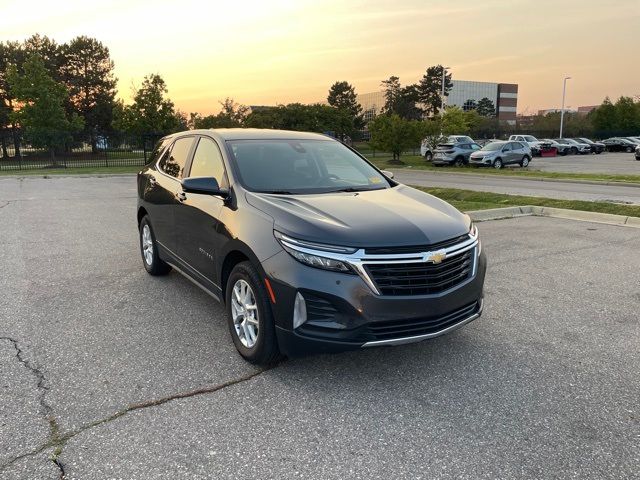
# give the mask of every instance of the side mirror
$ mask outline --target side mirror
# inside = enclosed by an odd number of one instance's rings
[[[385,170],[380,171],[387,177],[393,179],[394,177],[394,176],[393,172]]]
[[[218,182],[215,177],[190,177],[182,180],[181,184],[184,192],[189,193],[194,193],[214,195],[225,195],[228,193],[220,189]]]

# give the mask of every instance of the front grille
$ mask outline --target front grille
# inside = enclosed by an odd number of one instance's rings
[[[403,254],[412,253],[418,253],[437,250],[450,247],[469,240],[469,234],[464,234],[464,235],[440,242],[434,244],[413,246],[387,247],[382,247],[366,248],[364,252],[368,255]]]
[[[478,312],[479,308],[478,302],[475,302],[446,315],[435,317],[430,317],[408,320],[377,322],[367,325],[366,337],[371,341],[379,341],[437,333],[455,324],[460,322]]]
[[[366,269],[378,288],[381,294],[394,296],[405,295],[423,295],[439,293],[456,286],[469,278],[473,269],[475,248],[443,260],[441,264],[425,263],[401,263],[367,264]]]

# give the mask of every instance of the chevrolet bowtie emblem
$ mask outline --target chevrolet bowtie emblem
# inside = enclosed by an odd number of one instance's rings
[[[430,262],[436,264],[440,264],[447,256],[446,252],[444,250],[440,250],[440,251],[433,252],[425,254],[424,261],[426,262]]]

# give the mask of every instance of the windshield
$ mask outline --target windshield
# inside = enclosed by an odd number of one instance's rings
[[[481,150],[486,151],[495,151],[499,150],[503,147],[504,143],[502,142],[491,142],[484,146]]]
[[[233,159],[241,184],[250,191],[268,193],[291,194],[324,193],[342,191],[363,191],[389,188],[391,185],[383,175],[352,151],[338,142],[326,140],[239,140],[227,142],[233,155]]]
[[[535,137],[531,136],[524,136],[525,141],[530,142],[535,142],[538,140]]]

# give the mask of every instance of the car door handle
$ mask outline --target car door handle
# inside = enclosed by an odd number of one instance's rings
[[[187,197],[185,192],[181,191],[176,193],[176,198],[177,196],[178,201],[182,202],[186,201]]]
[[[156,185],[158,183],[155,177],[154,176],[150,176],[149,179],[149,183],[152,187]]]

